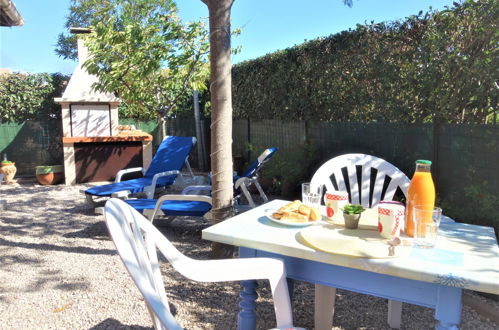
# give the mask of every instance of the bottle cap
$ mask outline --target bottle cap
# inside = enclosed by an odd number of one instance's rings
[[[433,163],[429,160],[416,160],[416,164],[421,164],[430,165]]]

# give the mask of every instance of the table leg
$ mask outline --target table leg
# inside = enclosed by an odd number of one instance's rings
[[[315,284],[315,305],[314,328],[317,330],[322,330],[331,329],[333,321],[336,290],[336,288],[331,287],[318,284]]]
[[[390,327],[396,329],[400,329],[401,327],[402,302],[390,299],[389,301],[388,299],[388,317],[387,321]]]
[[[294,285],[295,283],[293,279],[289,278],[287,278],[288,291],[291,303],[291,305],[293,305],[294,295]]]
[[[462,302],[462,289],[460,288],[445,286],[439,286],[438,289],[437,298],[437,302],[435,310],[435,318],[438,322],[435,327],[438,330],[446,330],[448,329],[457,330],[461,320]]]
[[[241,309],[238,315],[238,330],[252,330],[256,329],[256,312],[255,314],[257,296],[256,289],[258,285],[256,280],[248,280],[246,281],[242,281],[242,285],[243,289],[240,294],[241,301],[240,301],[239,305]]]

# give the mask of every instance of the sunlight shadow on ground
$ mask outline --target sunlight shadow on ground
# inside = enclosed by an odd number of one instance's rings
[[[125,325],[120,322],[117,320],[111,318],[107,318],[98,324],[88,329],[91,330],[104,330],[113,329],[134,330],[149,330],[154,328],[152,327],[147,327],[136,325]]]
[[[59,251],[71,253],[84,254],[107,255],[115,255],[117,251],[109,249],[97,249],[89,247],[81,246],[71,246],[73,247],[61,246],[44,243],[26,243],[10,241],[0,238],[0,245],[6,246],[26,248],[27,249],[43,250],[52,251]]]
[[[104,221],[91,224],[87,227],[77,231],[68,233],[63,235],[63,237],[68,238],[88,238],[104,240],[111,240],[108,230]]]

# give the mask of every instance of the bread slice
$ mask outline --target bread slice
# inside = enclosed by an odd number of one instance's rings
[[[272,217],[279,220],[290,222],[295,222],[299,223],[303,222],[316,221],[320,220],[322,216],[319,209],[304,205],[300,200],[296,200],[283,206],[272,214]]]
[[[290,212],[297,211],[301,203],[299,200],[296,200],[292,202],[285,205],[279,209],[278,210],[277,212],[280,213]]]
[[[309,217],[310,211],[311,211],[311,207],[307,206],[303,204],[301,204],[298,209],[298,212]]]
[[[309,219],[312,221],[317,221],[321,219],[322,217],[319,209],[315,208],[311,208],[309,216]]]
[[[301,214],[297,212],[285,212],[280,219],[281,220],[291,222],[298,222],[296,223],[308,222],[309,219],[308,216]]]
[[[272,213],[272,217],[276,219],[281,219],[281,218],[283,215],[282,211],[281,213],[277,212],[273,212],[275,213]]]

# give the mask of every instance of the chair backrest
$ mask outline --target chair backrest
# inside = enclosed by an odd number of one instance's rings
[[[276,152],[279,149],[276,147],[273,147],[266,149],[256,160],[252,162],[246,170],[241,176],[242,177],[247,177],[251,178],[252,177],[258,172],[265,163],[269,161]]]
[[[181,170],[185,163],[196,142],[196,137],[189,137],[167,136],[161,143],[152,160],[150,165],[145,173],[144,177],[151,178],[156,174],[159,173],[172,170]]]
[[[410,179],[399,169],[385,160],[374,156],[363,154],[346,154],[331,159],[322,165],[316,172],[312,178],[311,182],[321,183],[325,185],[326,190],[336,190],[349,191],[350,199],[350,203],[360,204],[366,207],[372,207],[378,204],[382,200],[392,200],[398,187],[406,197]],[[360,181],[357,179],[360,175]]]
[[[112,198],[105,204],[105,213],[106,223],[117,250],[123,262],[136,285],[143,296],[156,329],[183,329],[171,314],[158,263],[156,248],[156,241],[158,234],[162,236],[156,228],[138,212],[120,200]],[[186,259],[165,237],[161,243],[166,245],[165,250],[169,251],[168,259],[175,258]]]

